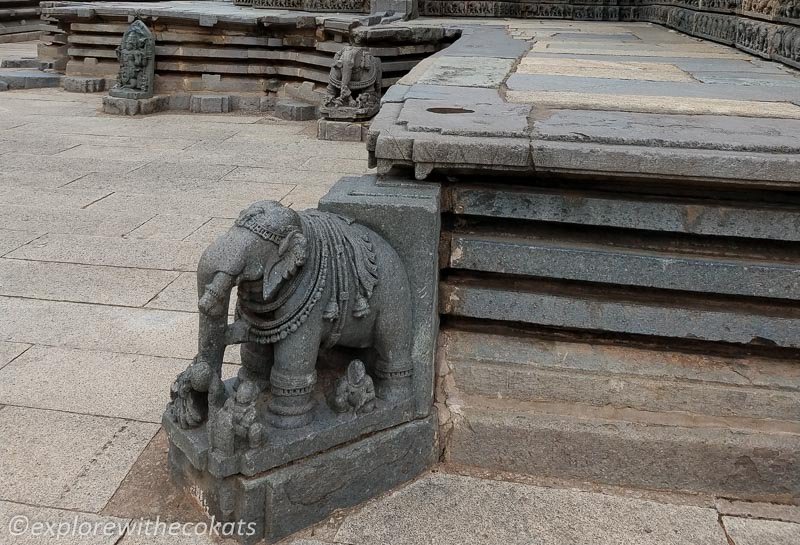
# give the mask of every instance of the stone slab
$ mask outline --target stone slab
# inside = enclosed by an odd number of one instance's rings
[[[800,541],[800,524],[768,520],[758,520],[734,517],[722,517],[722,523],[734,545],[797,545]]]
[[[95,93],[104,91],[106,87],[106,80],[102,78],[68,76],[63,78],[62,84],[65,91],[77,93]]]
[[[517,74],[564,76],[629,80],[688,82],[694,81],[691,75],[674,65],[663,63],[651,63],[616,61],[604,61],[581,58],[581,59],[535,58],[525,57],[516,69]]]
[[[177,271],[194,271],[206,244],[198,243],[155,239],[145,240],[133,238],[48,234],[38,238],[7,253],[4,257],[33,261],[46,261],[77,264]],[[6,233],[22,233],[30,237],[30,233],[5,231],[0,233],[0,241]]]
[[[775,520],[800,524],[800,505],[785,505],[769,503],[734,501],[718,498],[715,502],[715,506],[717,510],[721,515],[725,515],[745,518],[764,519]]]
[[[4,342],[0,341],[0,369],[1,369],[31,347],[32,345],[25,343]]]
[[[381,180],[374,176],[342,178],[319,203],[319,209],[345,215],[381,234],[398,253],[406,267],[414,297],[414,326],[412,354],[415,365],[414,383],[416,410],[417,416],[425,416],[430,412],[433,396],[434,359],[439,320],[437,306],[439,234],[441,227],[440,208],[441,190],[438,184],[421,184],[400,180],[387,179]]]
[[[596,194],[551,191],[540,189],[462,187],[449,189],[449,212],[460,215],[491,216],[510,219],[647,230],[653,231],[791,241],[800,241],[800,214],[791,210],[772,207],[750,207],[743,205],[709,205],[690,200],[673,199],[669,202]]]
[[[517,59],[528,51],[530,47],[526,41],[513,39],[505,28],[491,27],[478,27],[466,28],[462,33],[462,37],[454,43],[442,51],[441,56],[450,57],[491,58]]]
[[[47,262],[0,258],[0,295],[43,299],[129,306],[143,306],[176,278],[178,273],[170,271],[162,271]]]
[[[436,132],[447,135],[498,137],[524,137],[529,134],[528,121],[531,106],[510,104],[476,104],[469,100],[444,101],[440,100],[420,100],[407,98],[397,120],[398,124],[405,124],[408,131],[415,132]]]
[[[367,129],[363,123],[330,120],[321,118],[318,122],[317,138],[321,140],[338,141],[361,142]]]
[[[169,96],[163,95],[149,98],[137,99],[109,96],[103,97],[102,109],[104,113],[115,115],[135,116],[136,115],[145,115],[163,111],[169,109]]]
[[[197,317],[191,313],[49,301],[4,297],[0,297],[0,338],[7,341],[95,350],[191,359],[196,355]]]
[[[440,56],[434,58],[427,69],[418,79],[416,83],[422,84],[490,88],[497,88],[503,83],[513,67],[515,61],[511,59],[471,57],[448,57]]]
[[[231,101],[229,96],[225,95],[191,95],[189,110],[195,113],[228,113],[231,109]]]
[[[301,121],[315,119],[319,117],[316,105],[290,99],[279,99],[275,105],[274,115],[281,119],[289,121]]]
[[[724,534],[717,522],[717,513],[712,509],[688,506],[662,504],[650,501],[580,491],[543,488],[522,484],[437,473],[433,473],[379,500],[372,502],[358,512],[346,517],[335,537],[335,541],[357,545],[388,543],[395,545],[415,545],[421,543],[487,545],[501,543],[509,545],[562,545],[566,543],[648,545],[728,545]]]
[[[0,488],[4,500],[51,507],[97,512],[105,505],[140,453],[158,429],[158,425],[117,419],[18,407],[5,407],[0,413],[0,462],[5,469],[0,474]]]
[[[6,84],[8,90],[30,89],[60,87],[62,76],[56,73],[39,71],[40,70],[10,69],[0,69],[0,81]]]
[[[154,216],[146,211],[138,213],[128,211],[124,212],[108,213],[85,209],[41,209],[34,206],[21,206],[0,204],[0,229],[27,231],[40,231],[45,224],[47,232],[54,233],[106,236],[123,236]]]
[[[0,229],[0,257],[4,256],[9,253],[35,239],[42,234],[30,231]]]
[[[169,386],[177,375],[190,363],[184,360],[95,351],[35,346],[0,370],[0,403],[14,405],[133,420],[158,424],[169,397]]]
[[[533,124],[535,138],[576,142],[590,140],[598,143],[660,147],[675,147],[786,153],[796,153],[800,151],[800,119],[756,119],[749,117],[703,115],[698,116],[600,111],[555,110],[537,116]]]
[[[99,516],[95,514],[33,506],[0,500],[0,541],[12,545],[36,545],[49,540],[66,545],[116,545],[124,534],[129,519],[105,516]],[[23,524],[15,528],[14,517],[22,517]],[[55,536],[47,535],[49,526],[55,524]],[[98,528],[99,532],[94,532],[93,528]],[[75,527],[75,533],[70,535]]]
[[[207,513],[223,520],[242,520],[256,523],[256,535],[245,538],[245,542],[255,543],[263,536],[269,542],[273,542],[323,519],[335,510],[350,507],[385,492],[398,485],[415,477],[432,465],[436,459],[435,426],[432,416],[425,419],[413,421],[372,435],[344,446],[297,461],[290,465],[251,478],[231,477],[224,481],[216,480],[197,472],[179,450],[170,447],[170,465],[173,478],[207,508]],[[232,488],[238,499],[232,511],[223,512],[220,497],[224,487]]]
[[[773,307],[747,309],[748,313],[740,313],[736,305],[707,303],[702,306],[697,298],[686,298],[676,301],[674,297],[650,297],[647,302],[628,300],[620,293],[611,295],[608,290],[599,289],[593,294],[583,292],[527,291],[484,282],[479,285],[475,283],[445,283],[440,288],[440,311],[452,315],[486,320],[513,321],[569,329],[600,330],[609,332],[745,344],[765,344],[793,348],[800,346],[795,332],[800,325],[800,316],[793,312],[780,313]]]
[[[757,501],[796,502],[800,492],[800,475],[797,470],[800,458],[800,433],[771,433],[694,418],[657,416],[650,412],[608,411],[595,407],[584,409],[574,407],[575,414],[557,414],[558,408],[541,404],[511,408],[490,408],[476,400],[469,406],[460,406],[449,449],[450,461],[454,463],[560,479],[571,479],[627,487],[708,493],[730,498]]]
[[[463,394],[530,402],[572,403],[603,407],[630,408],[649,411],[670,411],[722,417],[761,418],[783,421],[800,421],[800,373],[788,360],[769,360],[752,357],[729,358],[636,348],[626,346],[558,341],[544,338],[491,334],[446,329],[440,335],[440,355],[445,357],[456,387]]]

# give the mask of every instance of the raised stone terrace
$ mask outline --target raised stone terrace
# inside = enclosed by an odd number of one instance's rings
[[[369,142],[369,157],[362,144],[315,141],[316,124],[285,122],[266,115],[157,114],[133,120],[99,113],[101,97],[56,89],[0,92],[0,543],[42,543],[6,533],[14,515],[36,521],[124,522],[140,518],[199,522],[203,514],[171,486],[166,470],[166,442],[159,424],[171,381],[196,352],[195,272],[201,250],[252,200],[275,199],[300,209],[313,206],[342,175],[370,173],[368,158],[382,173],[414,172],[419,180],[497,182],[497,174],[521,175],[522,181],[543,174],[654,185],[778,189],[784,197],[800,180],[800,78],[794,70],[648,24],[464,20],[465,36],[450,48],[426,60],[390,90]],[[637,345],[582,351],[585,336],[504,353],[491,350],[498,337],[451,327],[476,309],[493,320],[520,322],[497,282],[468,291],[452,277],[443,279],[446,344],[437,394],[445,461],[453,462],[353,511],[342,512],[288,540],[292,544],[617,544],[633,545],[797,545],[800,517],[795,474],[800,432],[796,362],[783,351],[798,348],[796,313],[789,303],[755,321],[748,313],[706,312],[695,331],[678,314],[647,313],[666,304],[663,296],[639,315],[590,304],[581,314],[581,294],[547,299],[538,318],[551,326],[731,343],[748,342],[755,322],[768,350],[757,362],[728,358],[675,357]],[[796,216],[777,213],[747,223],[747,209],[610,207],[581,195],[540,208],[538,221],[578,224],[586,218],[568,217],[576,202],[597,207],[599,227],[642,228],[642,218],[668,231],[752,238],[747,256],[767,261],[775,251],[786,266],[753,271],[768,282],[739,284],[713,280],[696,263],[666,277],[683,279],[684,285],[658,285],[657,269],[636,269],[635,252],[617,252],[622,265],[610,272],[592,266],[586,239],[571,248],[589,261],[582,271],[605,283],[718,292],[745,297],[745,311],[762,308],[763,299],[797,299],[796,282],[768,285],[783,268],[791,269],[792,250],[773,241],[781,236],[797,241]],[[512,228],[529,210],[500,205],[492,198],[445,200],[447,221],[463,213],[510,216],[502,220]],[[154,544],[218,542],[212,538],[145,538],[132,533],[84,540],[76,535],[63,543]],[[447,269],[481,269],[469,254],[447,253]],[[702,468],[704,490],[678,462],[692,462]],[[607,373],[585,386],[576,379],[558,382],[559,372],[574,378]],[[592,431],[638,440],[610,445]],[[543,251],[540,261],[563,275],[560,262]],[[546,401],[520,398],[537,393],[536,384],[563,384],[544,388]],[[688,475],[684,489],[664,491],[677,475]],[[748,484],[764,502],[730,500],[746,494]],[[587,404],[580,415],[563,408],[577,398]],[[585,470],[594,463],[606,484],[587,484],[599,476]],[[452,20],[419,20],[418,25],[450,25]],[[225,371],[234,374],[238,359],[231,353]],[[618,463],[614,452],[630,452],[631,459]],[[483,291],[496,293],[475,307]],[[546,346],[545,356],[524,351]]]

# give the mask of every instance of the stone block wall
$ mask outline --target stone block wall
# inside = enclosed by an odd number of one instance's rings
[[[43,28],[42,22],[40,20],[40,13],[39,2],[34,0],[0,0],[0,43],[14,41],[20,41],[38,38],[39,34]]]
[[[800,0],[578,0],[556,1],[434,0],[420,0],[420,14],[430,16],[543,18],[595,21],[628,21],[657,23],[690,35],[733,46],[758,56],[800,68]]]

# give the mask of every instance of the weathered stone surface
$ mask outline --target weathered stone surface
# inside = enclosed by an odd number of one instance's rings
[[[318,120],[318,139],[323,140],[361,142],[365,133],[366,129],[362,123],[357,123],[345,121],[340,121],[325,119]]]
[[[22,503],[95,512],[99,511],[112,495],[141,451],[158,429],[157,425],[117,419],[17,407],[5,407],[0,412],[0,435],[4,447],[0,452],[0,460],[6,470],[0,473],[0,484],[5,499]],[[18,479],[17,475],[27,475],[25,479]]]
[[[407,130],[413,132],[436,132],[446,135],[501,137],[523,137],[529,134],[528,117],[531,109],[530,105],[496,104],[476,104],[469,100],[420,100],[407,97],[396,123],[405,124]]]
[[[585,344],[530,337],[480,333],[447,329],[440,336],[440,355],[446,358],[456,387],[462,394],[531,402],[577,403],[603,407],[630,408],[648,411],[673,411],[712,416],[762,418],[784,421],[800,421],[800,377],[790,361],[749,357],[729,358],[600,344]]]
[[[139,114],[144,115],[154,113],[168,109],[170,104],[170,97],[166,96],[157,96],[149,98],[137,99],[108,96],[103,98],[103,112],[114,115],[126,115],[131,116]]]
[[[335,537],[335,541],[355,544],[382,543],[409,545],[429,542],[444,545],[468,543],[479,545],[502,543],[510,545],[562,545],[566,543],[610,543],[632,545],[727,545],[726,537],[717,522],[717,514],[713,509],[663,504],[642,500],[569,490],[542,488],[523,484],[444,474],[434,472],[347,517]]]
[[[715,502],[715,507],[720,514],[737,517],[760,519],[767,519],[800,524],[800,506],[796,505],[785,505],[769,503],[734,501],[718,498]]]
[[[668,81],[690,82],[694,81],[691,75],[675,66],[664,63],[649,63],[618,61],[602,61],[587,59],[568,59],[552,58],[524,57],[519,66],[516,73],[521,74],[539,74],[597,78],[609,78],[627,80]]]
[[[590,329],[623,333],[747,344],[749,343],[798,348],[800,342],[794,333],[800,325],[800,317],[794,313],[779,315],[774,308],[752,309],[747,313],[739,313],[735,306],[716,305],[700,306],[696,300],[676,307],[674,298],[652,298],[647,302],[628,300],[617,293],[611,298],[608,290],[602,289],[595,293],[574,293],[542,290],[534,291],[511,290],[496,284],[447,283],[440,287],[440,308],[442,312],[458,316],[505,321],[515,321],[571,329]]]
[[[0,83],[5,84],[7,90],[30,89],[43,88],[60,87],[62,78],[60,74],[36,70],[14,69],[0,69]]]
[[[230,97],[225,95],[191,95],[190,111],[196,113],[228,113],[231,109],[231,104]]]
[[[795,545],[800,542],[800,524],[768,520],[757,520],[733,517],[722,517],[722,524],[735,545]]]
[[[314,105],[301,102],[296,100],[286,99],[279,99],[275,105],[275,116],[285,120],[294,121],[302,121],[318,118],[317,107]]]
[[[449,459],[456,463],[537,475],[625,486],[714,493],[732,498],[768,501],[793,501],[800,493],[800,477],[796,471],[800,449],[800,433],[795,425],[793,433],[774,433],[715,425],[694,419],[694,423],[677,415],[636,422],[633,417],[645,418],[652,413],[623,413],[624,419],[614,418],[614,412],[595,408],[575,414],[547,414],[552,408],[540,405],[534,410],[491,410],[483,406],[461,407],[461,420],[457,420],[453,432]]]
[[[430,85],[438,85],[472,87],[496,88],[505,80],[514,64],[513,59],[452,56],[454,57],[437,56],[427,69],[418,79],[415,83]]]
[[[105,91],[105,78],[73,77],[65,77],[62,82],[64,90],[68,92],[85,93],[93,93]]]
[[[373,497],[417,476],[435,462],[435,426],[432,416],[377,433],[349,444],[252,478],[230,477],[223,481],[199,475],[182,453],[173,446],[170,450],[170,464],[173,478],[207,507],[209,513],[219,520],[242,520],[256,524],[256,534],[245,538],[245,542],[254,542],[263,537],[272,542],[321,520],[335,510],[352,506]],[[232,488],[239,497],[232,511],[223,495]]]
[[[26,343],[0,342],[0,369],[12,361],[31,347],[31,345]]]

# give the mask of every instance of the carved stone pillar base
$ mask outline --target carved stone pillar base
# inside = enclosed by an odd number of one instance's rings
[[[419,475],[436,461],[435,417],[429,416],[376,433],[344,446],[298,460],[291,464],[248,477],[241,474],[223,478],[214,477],[210,473],[196,469],[185,453],[171,442],[169,453],[169,464],[173,480],[198,502],[209,518],[220,525],[220,532],[238,538],[242,543],[251,544],[263,539],[270,543],[324,519],[335,510],[350,507],[383,493]]]

